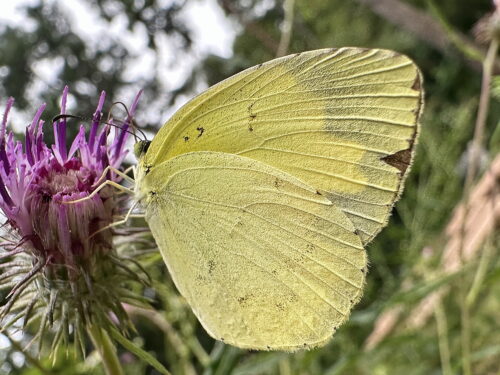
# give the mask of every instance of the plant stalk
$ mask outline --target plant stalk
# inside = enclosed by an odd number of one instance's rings
[[[491,87],[491,83],[495,60],[498,53],[499,43],[495,37],[491,42],[485,59],[483,65],[483,70],[481,90],[479,104],[471,150],[469,160],[469,164],[466,177],[465,186],[469,190],[471,188],[477,173],[479,165],[480,153],[483,143],[486,121],[489,109]],[[467,195],[469,191],[464,191]]]
[[[87,327],[87,331],[96,349],[100,355],[105,371],[107,375],[125,375],[121,365],[118,357],[116,348],[113,343],[108,334],[104,330],[99,327],[95,325],[91,325]]]
[[[285,0],[283,5],[284,11],[284,17],[281,36],[276,55],[276,57],[284,56],[288,53],[293,27],[294,14],[295,0]]]

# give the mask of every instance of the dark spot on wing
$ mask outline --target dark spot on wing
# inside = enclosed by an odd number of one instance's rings
[[[208,271],[209,275],[213,275],[212,274],[215,268],[216,264],[213,260],[209,260],[207,264],[208,266]]]
[[[256,103],[255,101],[251,103],[247,108],[249,119],[248,125],[248,129],[249,131],[253,131],[254,129],[251,123],[257,116],[257,114],[253,113],[252,109],[254,104]]]
[[[416,91],[421,91],[421,83],[420,76],[418,73],[413,84],[411,88]]]
[[[411,149],[406,149],[397,152],[393,154],[382,157],[381,160],[390,165],[400,170],[400,171],[403,176],[411,161]]]
[[[243,296],[238,297],[237,300],[238,303],[243,306],[248,304],[248,302],[252,299],[253,295],[254,294],[250,293]]]
[[[205,130],[203,127],[197,127],[198,132],[199,130],[198,138],[202,136]]]
[[[183,138],[186,143],[189,139],[189,136],[184,136]]]
[[[310,254],[314,252],[315,251],[315,247],[314,244],[310,243],[309,242],[306,246],[306,250],[305,251]]]

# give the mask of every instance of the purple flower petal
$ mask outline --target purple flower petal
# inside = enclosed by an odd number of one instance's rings
[[[68,154],[67,159],[71,159],[81,145],[85,143],[85,127],[81,124],[80,129],[71,146]]]
[[[4,112],[1,125],[0,126],[0,159],[3,163],[4,172],[8,172],[10,168],[10,163],[7,156],[5,147],[6,147],[5,137],[7,121],[10,110],[14,104],[14,100],[11,96],[7,102],[5,111]]]
[[[9,207],[12,207],[13,203],[13,202],[10,196],[5,187],[4,181],[3,180],[1,176],[0,177],[0,194],[2,198],[4,203]]]
[[[57,121],[54,127],[54,138],[56,142],[56,146],[58,149],[60,157],[64,163],[67,159],[66,136],[66,132],[67,122],[65,116]],[[65,85],[62,96],[61,103],[61,115],[66,114],[66,105],[69,88]]]
[[[97,131],[100,125],[101,118],[102,114],[101,112],[103,107],[106,96],[105,92],[103,91],[102,90],[100,97],[97,108],[93,116],[93,119],[89,135],[89,139],[88,143],[90,147],[91,151],[92,149],[93,151],[96,138]]]
[[[111,160],[117,159],[120,155],[124,146],[124,142],[127,136],[127,132],[130,125],[133,117],[135,114],[140,97],[142,93],[141,89],[136,96],[133,102],[126,120],[122,126],[118,137],[116,143],[113,148],[114,148],[114,153]]]

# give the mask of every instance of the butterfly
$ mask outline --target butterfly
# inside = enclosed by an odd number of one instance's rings
[[[349,315],[351,310],[361,297],[367,271],[366,246],[387,223],[392,208],[402,192],[404,182],[413,158],[423,104],[422,77],[416,65],[407,57],[392,51],[376,49],[342,48],[309,51],[276,59],[245,70],[213,86],[184,105],[159,131],[152,141],[140,141],[134,146],[138,161],[135,190],[136,198],[144,208],[146,219],[174,283],[208,333],[216,339],[241,348],[290,351],[324,345]]]

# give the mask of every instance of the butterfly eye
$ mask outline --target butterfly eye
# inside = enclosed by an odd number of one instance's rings
[[[135,155],[137,159],[141,158],[147,151],[151,142],[152,141],[142,140],[141,140],[134,145],[134,155]]]

